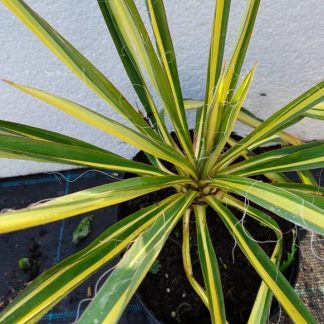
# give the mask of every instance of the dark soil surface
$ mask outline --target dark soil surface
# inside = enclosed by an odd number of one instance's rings
[[[174,229],[155,263],[155,271],[150,271],[139,288],[138,292],[143,301],[158,319],[166,323],[210,323],[209,313],[187,280],[183,267],[181,246],[182,242],[182,226],[181,221]],[[261,282],[260,278],[233,240],[230,234],[221,220],[213,210],[207,209],[207,221],[220,269],[226,308],[227,319],[229,323],[246,323]],[[119,210],[121,218],[150,205],[167,197],[175,191],[171,189],[166,189],[137,198],[121,205]],[[276,237],[272,231],[262,226],[256,221],[246,216],[243,224],[255,240],[259,241],[261,246],[269,256],[274,249],[274,243],[263,243],[270,241],[275,241]],[[197,250],[197,242],[194,218],[192,214],[190,231],[191,245],[191,254],[194,276],[203,286],[203,280]],[[283,261],[286,257],[286,252],[290,250],[294,225],[272,214],[284,233],[284,248]],[[139,153],[134,159],[138,161],[147,162],[146,158],[143,153]],[[238,219],[242,218],[242,213],[232,209]],[[288,268],[287,273],[292,272]]]

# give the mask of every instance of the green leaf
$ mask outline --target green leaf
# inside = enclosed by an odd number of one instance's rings
[[[295,323],[316,323],[316,321],[287,280],[281,273],[275,265],[255,241],[256,240],[251,239],[251,236],[234,215],[224,206],[218,203],[215,198],[210,196],[205,198],[208,203],[218,214],[249,261],[261,277],[262,279],[272,291],[278,301]]]
[[[219,82],[222,69],[225,43],[227,32],[228,19],[230,10],[231,0],[218,0],[215,7],[213,23],[210,44],[208,65],[205,95],[205,100],[202,104],[202,109],[197,112],[196,121],[196,134],[197,140],[196,151],[196,155],[200,157],[202,156],[204,151],[202,139],[206,132],[205,127],[206,118],[208,110],[212,103],[216,88]]]
[[[73,232],[72,242],[77,245],[80,241],[87,237],[91,232],[91,223],[93,219],[93,216],[86,216],[88,217],[84,217]]]
[[[107,151],[94,145],[88,143],[75,138],[70,137],[62,134],[39,128],[34,127],[27,125],[6,121],[0,119],[0,132],[5,132],[3,133],[10,134],[20,136],[57,143],[61,143],[88,149],[104,152],[108,152]]]
[[[161,100],[164,108],[170,115],[175,131],[184,150],[188,158],[192,159],[192,146],[185,114],[184,109],[174,96],[164,68],[161,64],[156,54],[146,29],[133,0],[127,0],[123,1],[107,1],[106,4],[115,22],[115,27],[124,41],[125,49],[128,50],[136,61],[136,65],[140,68],[144,68]]]
[[[186,184],[192,181],[188,178],[179,176],[159,176],[155,177],[138,177],[99,186],[63,196],[35,206],[7,213],[0,216],[0,234],[27,228],[52,222],[84,213],[123,202],[148,193],[176,185]]]
[[[299,178],[302,183],[309,185],[318,186],[317,180],[316,179],[312,173],[311,170],[304,170],[302,171],[298,171],[297,173]]]
[[[32,268],[30,267],[32,267],[30,262],[29,259],[30,258],[24,257],[20,259],[19,258],[18,264],[19,268],[23,270],[27,270]]]
[[[206,219],[206,213],[205,206],[195,205],[194,206],[196,221],[197,233],[198,251],[201,267],[207,292],[209,309],[212,323],[216,324],[220,323],[225,324],[226,322],[225,306],[221,280],[217,259],[213,245],[210,236]]]
[[[83,314],[79,322],[81,324],[89,323],[95,319],[100,323],[117,323],[123,311],[154,262],[162,248],[170,233],[179,220],[185,210],[190,204],[196,195],[196,193],[192,191],[184,195],[175,203],[170,205],[163,215],[156,220],[152,226],[140,235],[118,264],[114,270]]]
[[[287,258],[281,262],[280,267],[280,271],[282,272],[286,271],[289,266],[293,263],[296,258],[296,254],[298,250],[297,244],[296,242],[297,236],[296,229],[293,229],[292,231],[293,237],[290,249],[290,251],[287,251]]]
[[[139,234],[147,229],[160,216],[169,208],[181,198],[181,194],[175,194],[165,200],[136,212],[129,216],[114,224],[95,239],[90,245],[73,255],[68,257],[55,266],[44,272],[22,291],[19,295],[0,315],[0,322],[5,323],[32,322],[36,322],[50,309],[86,279],[105,265],[123,251]]]
[[[220,174],[234,174],[244,176],[249,176],[273,172],[282,172],[302,170],[307,170],[324,167],[324,142],[319,141],[311,143],[274,150],[255,156],[250,159],[233,165],[221,171]]]
[[[234,96],[231,103],[226,104],[225,102],[221,115],[221,119],[219,123],[219,127],[215,129],[211,128],[212,124],[208,123],[207,131],[206,136],[206,146],[207,150],[213,150],[209,157],[206,163],[205,170],[205,174],[209,174],[223,150],[225,145],[230,137],[233,130],[241,108],[245,100],[253,78],[257,66],[254,66],[244,79],[241,84]],[[213,116],[209,116],[209,123],[213,118]]]
[[[255,22],[260,2],[260,0],[249,0],[246,8],[246,12],[242,22],[239,36],[236,42],[234,50],[231,59],[227,72],[226,79],[225,92],[229,91],[228,96],[228,101],[232,101],[231,100],[234,94],[235,89],[240,76],[241,70],[250,41]]]
[[[324,120],[324,102],[323,102],[316,105],[312,108],[307,111],[304,115],[306,117],[312,118],[315,119]]]
[[[93,111],[88,108],[62,97],[34,88],[29,87],[19,84],[10,82],[11,85],[59,109],[88,124],[91,125],[132,145],[143,151],[182,167],[184,171],[189,171],[194,177],[194,173],[184,156],[171,146],[153,137],[147,136],[109,118],[99,114]]]
[[[150,165],[130,160],[107,151],[96,151],[82,147],[78,147],[60,143],[56,143],[15,136],[5,135],[0,135],[0,151],[4,155],[1,157],[5,157],[7,152],[9,153],[8,158],[10,158],[10,154],[26,159],[26,157],[40,161],[53,162],[66,164],[87,166],[92,167],[110,170],[128,172],[145,175],[165,175],[164,172]]]
[[[157,258],[152,265],[149,271],[150,273],[155,275],[158,274],[161,269],[162,266],[159,260]]]
[[[244,197],[280,216],[291,222],[299,225],[320,234],[324,234],[324,220],[323,218],[324,210],[314,205],[295,194],[281,188],[265,183],[251,179],[238,176],[225,176],[219,175],[212,180],[212,185],[222,189],[231,191]]]
[[[2,0],[0,1],[27,26],[69,69],[77,76],[99,96],[104,100],[119,113],[128,119],[133,124],[137,127],[139,131],[145,134],[149,134],[153,137],[158,138],[157,134],[153,130],[149,128],[147,124],[140,114],[136,111],[119,91],[94,65],[43,19],[22,0]]]
[[[135,90],[145,109],[147,113],[147,117],[152,121],[154,127],[158,127],[163,137],[169,145],[171,143],[169,134],[165,125],[163,121],[160,117],[158,110],[153,100],[147,85],[144,77],[141,73],[140,68],[136,65],[136,61],[131,52],[125,48],[126,44],[124,40],[116,27],[116,20],[115,22],[113,16],[110,12],[106,1],[97,0],[99,6],[117,50],[124,67]]]
[[[235,146],[226,152],[220,160],[217,166],[221,169],[223,169],[234,160],[238,156],[240,152],[252,145],[256,142],[277,133],[293,120],[300,116],[317,103],[323,100],[324,94],[324,81],[318,84],[272,115],[256,128]]]

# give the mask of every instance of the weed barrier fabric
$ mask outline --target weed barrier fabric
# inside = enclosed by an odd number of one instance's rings
[[[2,310],[9,301],[13,299],[22,288],[39,274],[61,260],[85,247],[102,232],[117,220],[117,207],[113,206],[61,221],[0,236],[0,310]],[[52,173],[4,179],[0,179],[0,210],[22,208],[45,199],[57,197],[84,189],[118,180],[123,175],[113,172],[99,172],[94,170],[78,169],[56,173]],[[319,323],[324,322],[324,269],[323,265],[324,255],[323,237],[318,236],[307,233],[300,243],[303,258],[296,286],[297,291],[316,317]],[[82,300],[93,297],[96,283],[101,276],[115,264],[111,263],[91,277],[65,298],[51,311],[42,318],[39,322],[52,324],[59,323],[73,323],[89,303],[89,299],[80,304]],[[135,296],[119,322],[121,324],[145,324],[150,323],[146,313]],[[84,216],[94,216],[91,225],[92,230],[88,236],[76,246],[72,241],[73,232]],[[30,259],[31,269],[24,271],[19,268],[18,261],[25,256]],[[292,323],[282,312],[280,319],[276,318],[272,323]],[[324,183],[324,174],[317,170],[316,177]]]

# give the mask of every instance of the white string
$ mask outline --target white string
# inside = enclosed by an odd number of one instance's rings
[[[77,324],[77,322],[79,318],[81,309],[81,305],[86,302],[89,301],[89,302],[92,301],[93,298],[84,298],[86,299],[82,299],[79,303],[78,305],[75,319],[71,324]]]
[[[314,242],[320,242],[324,241],[323,237],[322,239],[315,240],[315,233],[313,232],[311,232],[310,247],[312,253],[315,258],[320,261],[324,261],[324,257],[319,256],[315,250],[314,246]],[[322,251],[323,244],[319,250]]]
[[[47,174],[52,174],[56,176],[58,175],[62,177],[66,182],[71,183],[75,182],[81,178],[86,174],[92,172],[96,172],[104,175],[110,178],[117,180],[122,180],[122,176],[118,177],[119,173],[115,172],[105,172],[101,170],[95,169],[89,169],[91,170],[87,170],[82,173],[77,177],[74,179],[68,179],[63,173],[56,171],[47,172]],[[59,178],[57,176],[58,181],[61,183]]]

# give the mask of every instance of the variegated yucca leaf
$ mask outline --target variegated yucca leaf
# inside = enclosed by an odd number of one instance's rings
[[[172,230],[179,220],[185,210],[193,200],[197,193],[193,191],[189,191],[174,203],[145,231],[138,237],[119,263],[113,272],[101,288],[88,308],[79,321],[80,324],[87,324],[94,318],[98,319],[99,323],[116,323],[133,295],[146,274],[150,269],[154,261],[158,255]]]
[[[324,213],[323,209],[309,202],[295,194],[281,188],[259,181],[240,176],[226,175],[220,175],[213,178],[212,185],[219,188],[233,192],[245,198],[250,200],[264,208],[294,223],[320,234],[324,234],[324,221],[323,217]]]
[[[141,134],[130,128],[112,119],[95,112],[86,107],[62,97],[37,89],[18,84],[10,81],[9,84],[65,112],[82,121],[118,138],[123,141],[157,157],[164,159],[176,165],[181,164],[183,169],[185,169],[194,176],[195,175],[184,157],[171,146],[163,142],[162,140],[155,137],[154,138]]]
[[[277,238],[279,244],[282,245],[282,232],[279,226],[275,220],[265,213],[254,207],[245,202],[243,202],[227,193],[224,192],[220,194],[223,197],[219,200],[221,201],[229,206],[230,206],[241,211],[241,212],[245,213],[252,218],[256,220],[273,231],[275,234]]]
[[[324,157],[323,153],[324,149],[324,142],[314,142],[297,146],[293,146],[281,149],[273,150],[269,152],[261,154],[248,160],[235,164],[221,171],[220,174],[234,174],[244,176],[250,176],[258,174],[264,174],[270,172],[282,172],[315,169],[324,167]]]
[[[319,186],[306,185],[297,183],[276,183],[278,184],[273,184],[277,187],[282,188],[298,196],[307,201],[315,206],[319,207],[320,209],[324,210],[324,188]]]
[[[134,174],[133,178],[103,185],[35,204],[23,209],[5,212],[0,216],[0,234],[49,223],[123,202],[166,188],[170,188],[170,196],[119,221],[105,231],[86,248],[67,258],[39,276],[0,314],[0,323],[34,323],[76,287],[128,247],[126,252],[78,321],[83,324],[95,322],[113,324],[118,322],[121,315],[155,260],[176,224],[182,220],[182,253],[184,272],[190,284],[210,313],[211,323],[228,323],[231,314],[227,313],[216,253],[212,242],[223,239],[211,237],[206,210],[209,205],[220,218],[262,280],[247,322],[265,324],[268,320],[272,297],[276,298],[295,323],[315,323],[315,319],[280,272],[285,237],[273,214],[316,233],[324,234],[324,189],[317,182],[311,170],[324,167],[324,145],[322,141],[306,143],[284,130],[305,117],[323,119],[324,81],[318,84],[264,120],[243,107],[256,70],[256,64],[243,78],[241,72],[261,0],[246,0],[246,11],[228,63],[224,63],[226,36],[231,4],[231,0],[216,0],[211,32],[204,101],[184,99],[175,51],[167,17],[167,3],[162,0],[145,0],[151,30],[147,29],[134,0],[97,0],[99,9],[131,83],[142,106],[136,109],[110,81],[103,73],[31,8],[24,0],[0,0],[15,15],[79,78],[107,104],[126,119],[126,124],[114,120],[87,107],[55,94],[32,87],[7,81],[12,86],[70,115],[83,123],[101,130],[103,136],[111,135],[144,152],[148,159],[147,163],[133,161],[94,145],[72,137],[32,126],[0,120],[0,158],[43,161],[119,171]],[[227,207],[260,224],[260,232],[265,227],[274,233],[276,240],[271,255],[267,255]],[[238,121],[253,128],[247,136],[239,141],[232,133]],[[197,252],[203,276],[203,284],[194,276],[192,256]],[[195,128],[190,132],[186,109],[197,109]],[[268,144],[280,144],[282,148],[272,148],[260,154],[258,148]],[[285,171],[298,174],[301,183],[295,183]],[[197,246],[191,246],[190,241],[193,229],[197,235]],[[250,177],[264,175],[267,182]]]
[[[277,241],[271,257],[272,262],[279,266],[281,260],[283,240],[283,234],[279,226],[276,221],[265,213],[261,211],[247,203],[243,202],[236,198],[231,196],[227,193],[222,193],[222,201],[228,206],[230,206],[240,211],[245,215],[247,215],[251,217],[259,222],[264,226],[270,228],[275,233]],[[266,323],[268,319],[273,295],[271,289],[262,281],[252,309],[249,317],[248,324],[261,323]]]
[[[164,1],[146,0],[146,3],[155,39],[156,45],[160,59],[165,71],[168,82],[169,82],[172,94],[178,108],[178,110],[181,105],[181,110],[178,111],[183,115],[182,119],[186,120],[184,112],[182,93],[178,72],[175,52],[169,28],[166,14],[163,2]]]
[[[247,324],[261,323],[267,323],[268,319],[270,315],[270,311],[273,298],[273,294],[271,290],[264,281],[262,281],[259,289],[252,309]],[[277,243],[271,257],[271,261],[278,267],[281,260],[278,254],[279,245]]]
[[[235,159],[241,151],[247,148],[255,142],[266,137],[268,137],[280,131],[285,128],[287,124],[294,120],[323,99],[324,95],[324,80],[310,89],[290,103],[285,106],[268,118],[243,139],[241,140],[237,146],[233,147],[223,155],[223,156],[215,167],[219,167],[219,169],[223,169]]]
[[[153,132],[147,126],[147,124],[140,114],[135,110],[120,92],[96,67],[61,35],[54,29],[22,0],[2,0],[0,1],[12,11],[39,39],[77,76],[98,95],[120,114],[124,116],[136,126],[140,131],[144,133],[148,132],[152,136],[154,136]]]
[[[4,323],[9,323],[26,322],[30,321],[35,322],[41,318],[44,314],[87,278],[100,269],[128,246],[142,231],[147,229],[156,219],[162,215],[183,198],[180,194],[176,194],[161,202],[157,205],[153,205],[139,211],[113,225],[94,240],[88,247],[65,259],[58,264],[48,270],[34,280],[4,312],[0,316],[0,321]]]
[[[295,323],[316,323],[315,318],[310,313],[288,282],[278,269],[247,231],[235,216],[224,206],[220,204],[212,197],[208,197],[207,200],[209,204],[218,214],[235,239],[241,250],[261,277],[262,279],[272,291],[279,302]]]
[[[157,108],[154,104],[146,85],[145,81],[137,68],[134,66],[132,57],[129,54],[124,47],[123,41],[117,31],[105,1],[98,0],[98,5],[101,11],[112,39],[118,52],[120,58],[132,84],[136,93],[142,104],[146,112],[148,117],[152,122],[156,126],[155,116],[157,112]]]
[[[227,31],[228,19],[230,10],[231,0],[221,0],[216,3],[214,15],[212,32],[211,36],[209,58],[207,71],[207,75],[205,95],[205,100],[202,105],[202,109],[197,113],[196,120],[196,131],[197,143],[195,149],[195,156],[202,157],[206,149],[202,140],[207,131],[206,118],[209,108],[210,110],[217,86],[217,83],[219,86],[223,61],[224,51]],[[214,132],[217,132],[216,128]],[[215,120],[215,122],[219,119]]]
[[[220,274],[217,258],[211,240],[206,219],[206,206],[194,205],[194,209],[197,228],[197,232],[198,252],[205,285],[208,298],[208,303],[211,316],[211,320],[213,324],[219,323],[226,324],[226,319],[224,299]]]
[[[239,114],[237,120],[253,128],[255,128],[262,124],[265,121],[258,117],[250,111],[242,107]],[[322,119],[321,116],[324,109],[324,103],[320,103],[311,108],[310,108],[298,118],[292,121],[293,124],[298,122],[301,118],[308,117],[316,119],[317,114],[318,115],[318,119]],[[298,138],[294,136],[283,131],[279,131],[277,136],[281,138],[284,142],[293,145],[297,145],[302,144],[302,141]],[[204,101],[202,100],[190,99],[188,98],[184,100],[184,105],[186,110],[199,110],[203,107]]]
[[[150,38],[133,0],[118,1],[110,0],[105,1],[105,2],[115,22],[115,26],[119,33],[126,43],[126,50],[129,50],[133,57],[136,65],[140,68],[144,68],[161,99],[164,109],[170,114],[172,123],[177,134],[180,142],[189,159],[192,159],[192,145],[190,139],[188,127],[183,106],[183,102],[179,102],[177,98],[174,94],[175,88],[173,89],[168,80],[167,74],[158,57],[151,42]]]
[[[215,134],[209,130],[208,134],[214,134],[211,137],[207,135],[206,138],[207,153],[208,149],[213,152],[209,156],[204,168],[205,174],[209,174],[223,150],[230,137],[233,130],[241,108],[246,98],[255,71],[256,65],[247,75],[242,82],[240,86],[237,91],[233,97],[233,101],[228,104],[224,102],[221,117],[221,122]],[[213,118],[210,116],[210,120]]]
[[[126,159],[110,152],[104,152],[92,150],[84,147],[81,148],[70,145],[37,140],[15,136],[0,134],[0,151],[4,157],[5,153],[18,155],[25,159],[28,157],[32,160],[61,163],[65,164],[78,165],[104,169],[118,171],[131,172],[143,175],[165,175],[165,173],[161,170],[152,166]]]
[[[307,193],[313,196],[319,196],[324,197],[324,187],[321,186],[316,184],[316,186],[308,184],[296,183],[278,183],[273,185],[278,186],[284,188],[284,189],[294,191]]]
[[[28,125],[20,124],[2,120],[0,120],[0,133],[4,134],[13,135],[34,139],[46,141],[56,143],[71,145],[76,147],[90,149],[95,151],[108,152],[101,148],[75,138],[58,133],[47,130],[34,127]]]
[[[161,118],[157,107],[151,95],[145,78],[141,72],[140,68],[136,64],[136,60],[132,53],[128,50],[127,45],[119,32],[116,26],[116,22],[108,6],[106,1],[98,0],[98,3],[111,36],[118,51],[118,53],[126,71],[133,86],[147,114],[148,119],[151,121],[155,128],[156,128],[161,132],[162,136],[167,142],[167,143],[171,143],[170,137],[165,124]]]
[[[192,287],[196,292],[199,296],[207,308],[209,308],[209,304],[207,295],[206,291],[198,282],[194,276],[193,271],[191,258],[190,247],[191,243],[190,242],[190,223],[191,209],[187,209],[183,216],[183,234],[182,251],[184,270],[189,281]]]
[[[176,176],[167,176],[163,177],[157,176],[155,177],[139,177],[100,186],[84,190],[51,200],[33,207],[23,209],[8,213],[0,217],[0,234],[40,225],[81,214],[87,212],[112,205],[164,188],[170,187],[174,185],[190,183],[192,181],[188,178]]]
[[[315,119],[324,120],[324,102],[323,102],[316,105],[312,108],[308,110],[305,114],[305,117],[307,117]]]
[[[227,94],[229,102],[232,99],[241,71],[252,33],[260,3],[260,0],[248,0],[245,15],[241,24],[239,36],[236,42],[235,46],[227,72],[225,80],[225,84],[224,89]]]

